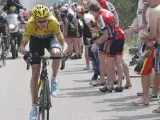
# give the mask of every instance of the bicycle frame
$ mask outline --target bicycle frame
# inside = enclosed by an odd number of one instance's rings
[[[44,80],[47,78],[44,78],[48,76],[47,69],[47,59],[43,59],[42,62],[42,70],[40,75],[39,88],[40,92],[42,90],[44,90]]]
[[[51,105],[52,107],[51,103],[50,94],[49,89],[50,91],[48,78],[47,67],[47,58],[45,59],[46,58],[42,59],[42,68],[40,76],[39,86],[39,90],[38,90],[39,92],[39,96],[37,100],[37,105],[39,106],[39,110],[42,117],[42,119],[40,120],[44,120],[45,118],[45,109],[47,112],[47,120],[49,120],[49,112]]]

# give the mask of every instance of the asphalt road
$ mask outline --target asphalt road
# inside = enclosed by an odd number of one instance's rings
[[[121,93],[114,93],[116,92],[108,93],[102,93],[98,91],[99,87],[93,87],[89,85],[89,83],[93,73],[92,70],[86,71],[82,71],[85,66],[84,58],[81,60],[71,60],[67,61],[66,69],[62,71],[59,71],[59,75],[58,78],[60,86],[60,93],[58,97],[52,99],[52,103],[53,107],[51,108],[50,115],[50,120],[160,120],[160,114],[153,114],[152,110],[160,105],[158,102],[151,102],[149,106],[134,106],[130,103],[137,99],[136,93],[141,91],[141,83],[140,78],[131,78],[133,87],[129,90],[125,90]],[[26,65],[21,56],[17,60],[12,60],[9,56],[5,67],[0,68],[0,78],[1,82],[0,87],[0,105],[1,107],[0,112],[1,120],[29,120],[29,114],[31,109],[30,86],[31,70],[29,71],[26,70]],[[48,67],[49,77],[51,74],[51,63]],[[134,74],[131,70],[131,75],[135,75]]]

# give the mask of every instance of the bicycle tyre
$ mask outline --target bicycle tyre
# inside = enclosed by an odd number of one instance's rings
[[[39,120],[49,120],[49,111],[51,106],[51,102],[50,93],[49,82],[47,78],[44,82],[44,89],[41,91],[40,96],[40,102],[39,113],[41,117],[41,119]]]
[[[17,55],[16,56],[17,51],[16,46],[16,42],[13,38],[11,41],[11,47],[12,59],[15,59]]]
[[[47,113],[46,114],[48,115],[46,116],[47,120],[49,120],[49,111],[51,106],[51,102],[50,91],[49,82],[48,78],[46,78],[45,83],[45,89],[44,89],[46,93],[46,105],[45,103],[46,107],[46,111]]]
[[[45,112],[44,99],[44,95],[45,93],[43,89],[40,94],[40,101],[39,112],[40,120],[45,120]]]

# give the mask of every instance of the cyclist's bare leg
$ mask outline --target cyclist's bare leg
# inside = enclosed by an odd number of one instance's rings
[[[82,36],[81,38],[77,38],[78,42],[77,40],[79,54],[81,57],[82,53],[81,47],[82,45],[82,41],[81,43],[82,39]]]
[[[130,80],[129,69],[128,65],[126,63],[122,57],[122,60],[123,72],[125,76],[126,80],[126,83],[124,87],[131,87],[132,85]]]
[[[114,76],[113,81],[113,82],[118,79],[117,78],[116,69],[117,69],[115,63],[113,65],[112,71],[113,69],[112,73],[113,71],[113,78]]]
[[[149,75],[142,75],[142,81],[141,79],[142,83],[143,95],[143,99],[146,100],[148,100],[149,96],[148,92],[149,93],[150,80]]]
[[[150,86],[149,79],[149,75],[142,75],[141,80],[142,84],[143,94],[142,98],[139,99],[134,102],[133,103],[137,105],[140,104],[144,104],[145,105],[146,103],[146,106],[149,102],[149,93],[148,95],[149,91],[149,84]]]
[[[86,64],[86,68],[89,68],[89,59],[90,61],[88,54],[88,45],[85,45],[85,58]]]
[[[105,64],[106,54],[103,54],[99,53],[99,57],[100,69],[100,81],[103,82],[105,81],[105,74],[106,70],[105,69],[106,65]]]
[[[115,59],[115,63],[117,68],[117,73],[118,79],[120,82],[120,87],[122,87],[123,71],[122,62],[122,55],[116,55]]]
[[[35,64],[33,65],[32,66],[32,76],[30,84],[31,94],[32,100],[32,104],[35,105],[37,104],[38,88],[38,82],[40,71],[40,64]]]
[[[153,87],[154,83],[154,74],[155,76],[154,71],[152,68],[152,72],[149,74],[150,80],[150,87]]]
[[[152,93],[154,94],[152,95],[157,95],[160,82],[160,75],[159,75],[155,73],[154,84]],[[159,77],[158,78],[158,76],[159,76]]]
[[[71,52],[71,49],[70,40],[68,39],[66,40],[68,47],[68,54],[72,53]]]
[[[114,84],[114,81],[117,80],[116,70],[116,66],[114,62],[112,70],[113,74],[113,79],[112,84]],[[105,67],[106,65],[105,69],[106,71],[106,75],[108,78],[107,74],[108,74],[107,61],[107,55],[106,58],[105,65],[106,63]]]
[[[83,36],[80,42],[81,44],[81,49],[80,49],[82,53],[83,51],[83,44],[84,46],[83,40]]]
[[[73,38],[73,43],[75,50],[75,55],[78,56],[79,52],[78,47],[78,43],[77,38]]]
[[[73,52],[73,45],[74,47],[73,43],[74,39],[72,37],[70,40],[70,45],[71,49],[70,47],[72,54]]]
[[[60,65],[60,63],[61,59],[56,59],[52,61],[52,68],[53,74],[51,78],[51,94],[54,98],[55,97],[58,95],[59,91],[59,87],[57,79],[57,75]],[[51,56],[56,57],[62,56],[61,55],[61,49],[57,48],[52,48],[50,52]]]
[[[53,76],[54,77],[56,78],[57,76],[58,70],[60,66],[60,59],[56,59],[52,61],[52,64]],[[50,52],[51,56],[56,56],[61,54],[61,50],[58,48],[52,48]]]
[[[107,70],[108,68],[107,73],[107,78],[109,79],[107,79],[110,84],[111,82],[110,86],[111,84],[113,88],[113,80],[115,79],[114,75],[115,77],[115,71],[113,71],[113,66],[114,68],[115,61],[114,57],[108,57],[107,55]]]
[[[68,53],[70,56],[73,52],[73,42],[72,38],[68,38],[66,41],[68,46]]]

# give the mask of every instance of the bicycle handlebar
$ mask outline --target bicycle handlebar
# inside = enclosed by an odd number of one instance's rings
[[[36,59],[42,59],[40,60],[44,59],[42,60],[53,59],[60,59],[64,57],[59,57],[47,56],[34,56],[31,58]],[[29,70],[30,66],[30,62],[28,61],[26,61],[27,65],[27,68],[25,69]]]

